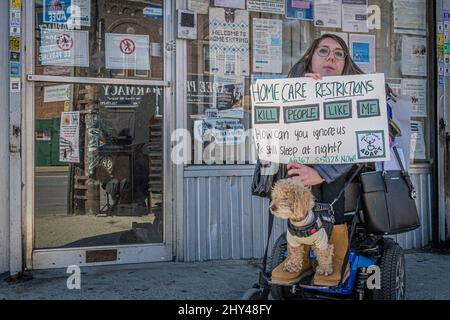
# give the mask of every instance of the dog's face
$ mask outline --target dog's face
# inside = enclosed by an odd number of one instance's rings
[[[272,192],[272,200],[270,204],[270,210],[272,214],[278,217],[295,221],[303,221],[307,216],[309,211],[314,205],[314,198],[309,187],[304,186],[300,180],[295,180],[291,178],[279,180],[275,185]]]

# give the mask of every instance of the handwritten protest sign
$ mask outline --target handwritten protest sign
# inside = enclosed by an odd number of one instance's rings
[[[384,74],[325,77],[319,81],[308,78],[270,79],[259,79],[252,86],[253,130],[259,159],[280,163],[296,162],[312,164],[328,164],[370,162],[390,160]]]

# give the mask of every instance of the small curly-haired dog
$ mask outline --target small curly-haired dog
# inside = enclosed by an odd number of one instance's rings
[[[321,221],[312,210],[314,206],[314,198],[309,187],[304,186],[300,180],[290,178],[279,180],[274,186],[272,192],[272,199],[270,205],[270,210],[273,215],[283,219],[289,219],[290,223],[298,230],[305,226],[310,226],[317,218],[317,225],[322,226]],[[285,272],[299,272],[302,267],[303,257],[305,253],[304,244],[312,246],[315,257],[316,256],[318,264],[315,272],[326,276],[332,274],[333,270],[332,258],[334,250],[333,245],[328,243],[328,237],[325,228],[321,227],[312,229],[313,234],[307,237],[300,237],[291,233],[289,227],[287,233],[287,242],[288,256],[284,266]]]

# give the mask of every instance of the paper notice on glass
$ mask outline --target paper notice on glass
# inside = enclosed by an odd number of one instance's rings
[[[220,145],[235,145],[243,143],[245,140],[245,129],[241,119],[211,118],[212,119],[198,120],[194,121],[194,139],[199,142],[208,142],[213,141]]]
[[[245,9],[245,0],[215,0],[214,3],[215,6],[222,7],[232,8],[241,9]]]
[[[426,93],[427,79],[402,79],[402,94],[406,95],[411,97],[412,106],[412,117],[427,117],[427,98]]]
[[[375,73],[376,71],[375,43],[375,35],[366,35],[350,34],[350,52],[352,59],[361,69],[365,73]]]
[[[349,39],[348,33],[340,32],[325,31],[321,31],[321,35],[326,34],[333,34],[338,36],[343,39],[345,43],[346,43],[349,48],[350,46],[349,47],[348,37]]]
[[[427,30],[426,23],[426,0],[394,0],[393,4],[394,18],[394,33],[404,33],[420,35],[426,35]]]
[[[316,0],[314,4],[314,26],[320,27],[341,28],[342,23],[341,22],[342,15],[341,11],[342,5],[342,0]]]
[[[79,142],[80,112],[62,112],[61,115],[60,133],[59,150],[59,161],[63,162],[78,163],[80,162],[79,151]]]
[[[143,35],[121,34],[111,33],[105,33],[105,61],[106,69],[115,69],[146,70],[150,70],[150,50],[149,35]]]
[[[284,14],[285,12],[285,1],[283,0],[248,0],[247,3],[247,11],[262,12],[280,14]]]
[[[401,70],[403,75],[420,76],[427,76],[427,47],[426,38],[403,36],[402,41]]]
[[[225,9],[221,8],[210,8],[209,13],[209,35],[210,43],[209,47],[210,73],[217,75],[249,75],[249,15],[248,11],[240,10],[235,10],[234,15],[226,17]]]
[[[424,135],[423,126],[423,122],[421,121],[411,121],[411,138],[410,159],[426,160],[426,153]]]
[[[214,85],[217,89],[213,92],[213,108],[218,110],[219,112],[225,110],[236,108],[243,108],[244,86],[244,76],[214,76]]]
[[[188,10],[190,10],[198,13],[199,14],[207,14],[208,12],[210,1],[208,0],[188,0]]]
[[[72,89],[73,85],[69,84],[67,85],[48,86],[44,87],[44,103],[54,102],[67,101],[72,100]]]
[[[314,20],[314,4],[312,0],[287,0],[286,3],[286,18],[290,19],[309,20]]]
[[[270,19],[265,19],[253,18],[253,72],[278,73],[282,73],[282,20]]]
[[[43,0],[43,22],[47,23],[58,24],[64,24],[68,26],[74,28],[82,26],[91,26],[91,0]]]
[[[41,43],[39,49],[39,60],[41,65],[56,66],[66,66],[89,67],[89,31],[60,30],[54,29],[46,29],[41,31]]]
[[[368,0],[342,0],[342,31],[347,32],[359,32],[368,33]]]

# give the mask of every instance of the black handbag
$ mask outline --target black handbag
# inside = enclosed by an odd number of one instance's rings
[[[368,232],[374,234],[397,234],[413,230],[421,226],[415,202],[416,196],[416,192],[412,184],[409,174],[405,169],[399,156],[397,148],[395,146],[393,149],[401,170],[389,170],[385,171],[383,165],[383,171],[375,171],[362,173],[360,177],[362,189],[362,195],[364,206],[364,219],[366,226]]]
[[[252,195],[253,195],[265,198],[269,198],[272,190],[272,188],[275,182],[286,177],[286,165],[282,164],[276,164],[268,162],[263,162],[258,159],[255,168],[251,188]]]

